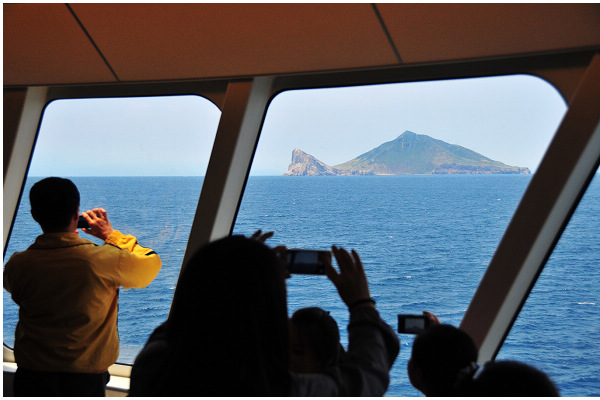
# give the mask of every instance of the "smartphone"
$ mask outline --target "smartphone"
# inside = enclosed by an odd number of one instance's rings
[[[398,333],[417,334],[424,332],[429,326],[430,322],[429,318],[424,315],[415,315],[399,314],[398,317]]]
[[[77,228],[85,228],[89,229],[90,227],[90,226],[87,220],[81,215],[80,214],[78,221]]]
[[[326,250],[289,249],[288,248],[286,255],[286,264],[290,274],[308,274],[325,275],[325,268],[324,263],[325,257],[330,257],[330,251]]]

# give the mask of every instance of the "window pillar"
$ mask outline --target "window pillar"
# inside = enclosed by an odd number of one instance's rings
[[[38,129],[47,97],[47,87],[29,87],[28,89],[18,90],[4,90],[4,133],[4,151],[3,214],[3,251],[5,251],[8,239],[16,213],[36,138]]]
[[[600,55],[596,55],[583,77],[576,93],[570,102],[568,110],[538,169],[531,181],[505,233],[467,310],[460,327],[471,335],[479,349],[479,361],[483,362],[495,357],[532,288],[599,165],[600,157],[600,69]]]

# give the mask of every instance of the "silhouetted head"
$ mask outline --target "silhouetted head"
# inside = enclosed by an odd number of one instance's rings
[[[478,353],[476,346],[468,334],[453,326],[444,324],[432,326],[415,338],[412,348],[412,354],[408,364],[408,374],[412,385],[427,396],[449,396],[453,394],[455,383],[460,370],[477,361]]]
[[[34,184],[30,190],[30,195],[31,213],[34,220],[39,223],[44,232],[57,232],[64,231],[70,224],[75,215],[78,214],[80,198],[79,191],[73,182],[68,179],[53,177],[48,177]]]
[[[179,384],[180,395],[192,394],[202,396],[287,395],[289,384],[288,322],[285,283],[282,266],[279,259],[273,250],[261,242],[240,236],[231,236],[208,244],[195,253],[187,263],[180,276],[168,323],[170,345],[175,349],[175,371],[170,375]],[[172,393],[175,385],[166,391]]]
[[[531,366],[521,362],[505,360],[506,361],[492,361],[487,363],[477,371],[468,379],[461,380],[457,394],[463,396],[490,397],[555,397],[559,396],[559,391],[547,375],[541,371]]]
[[[318,307],[309,307],[296,310],[290,320],[290,370],[297,373],[314,373],[321,372],[329,366],[335,364],[341,350],[339,329],[336,321],[332,318],[328,312]]]

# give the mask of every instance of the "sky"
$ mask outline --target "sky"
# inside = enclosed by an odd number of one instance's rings
[[[515,76],[362,86],[358,87],[302,90],[284,92],[276,96],[269,106],[250,175],[281,175],[288,169],[293,148],[299,148],[329,165],[340,164],[396,138],[407,130],[468,148],[492,159],[514,166],[527,167],[534,173],[566,110],[566,104],[557,91],[544,80],[530,76]],[[170,96],[143,98],[64,100],[54,101],[46,108],[29,174],[35,176],[204,176],[221,111],[212,102],[197,96]]]

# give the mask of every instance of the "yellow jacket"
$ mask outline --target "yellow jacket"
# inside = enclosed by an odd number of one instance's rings
[[[135,237],[115,231],[100,246],[73,233],[50,233],[40,235],[26,251],[15,253],[6,264],[4,272],[4,286],[19,307],[19,321],[15,330],[15,359],[19,367],[42,371],[100,373],[105,371],[118,358],[119,344],[117,329],[118,288],[146,287],[157,275],[162,265],[159,257],[153,250],[140,246]]]

